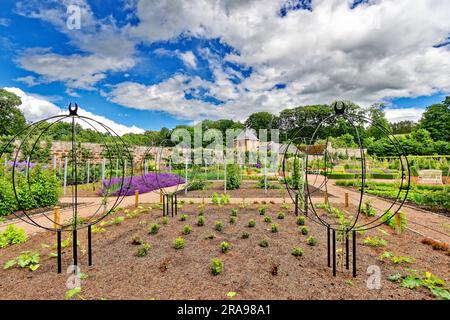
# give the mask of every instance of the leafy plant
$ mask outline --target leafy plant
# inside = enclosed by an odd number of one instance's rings
[[[311,246],[315,246],[317,243],[317,239],[311,236],[307,238],[307,244]]]
[[[299,228],[301,230],[299,230],[302,235],[308,235],[309,231],[309,229],[305,226],[303,226]]]
[[[167,217],[163,217],[161,220],[161,223],[165,225],[167,225],[169,220],[168,219]]]
[[[192,229],[189,225],[187,225],[183,226],[182,234],[183,233],[185,235],[187,235],[191,233]]]
[[[237,214],[238,210],[234,208],[234,209],[231,210],[231,216],[236,217],[237,217]]]
[[[384,215],[382,216],[381,221],[393,229],[398,231],[399,232],[403,232],[405,229],[407,224],[407,220],[406,216],[402,211],[398,211],[396,215],[392,216],[393,212],[389,211]],[[399,221],[399,226],[398,223],[398,219]]]
[[[271,232],[274,233],[278,233],[279,229],[279,228],[278,224],[272,224],[271,227]]]
[[[264,215],[264,222],[268,223],[272,222],[272,221],[271,217],[266,215],[265,217]]]
[[[298,247],[294,247],[291,252],[292,255],[296,257],[302,256],[304,252],[302,248]]]
[[[363,243],[370,246],[374,247],[387,246],[388,242],[388,241],[382,238],[377,236],[373,237],[368,236],[364,241]]]
[[[178,250],[181,249],[183,249],[185,246],[185,239],[184,239],[180,237],[179,237],[175,239],[173,243],[173,247]]]
[[[371,202],[372,201],[368,200],[367,201],[366,200],[361,208],[361,213],[367,216],[367,217],[371,217],[375,216],[377,212],[376,211],[373,207]]]
[[[217,205],[219,204],[219,198],[217,193],[215,191],[212,195],[212,200],[211,198],[212,204]]]
[[[137,248],[136,256],[141,257],[143,257],[147,255],[151,248],[151,245],[147,243],[144,243],[140,245],[138,249]]]
[[[303,215],[299,216],[298,216],[296,221],[297,225],[300,225],[301,226],[305,224],[305,216],[301,216]]]
[[[248,227],[252,228],[256,226],[256,221],[254,219],[250,219],[248,222]]]
[[[230,196],[227,194],[221,194],[220,200],[219,200],[221,205],[225,205],[230,203]]]
[[[258,211],[260,215],[265,215],[266,210],[266,206],[262,206],[258,208]]]
[[[226,181],[227,189],[230,190],[239,189],[241,182],[241,178],[239,166],[236,164],[227,164],[227,174]]]
[[[277,217],[277,218],[282,220],[283,219],[285,218],[285,214],[282,212],[278,212]]]
[[[214,276],[218,275],[222,273],[224,264],[222,260],[218,258],[213,258],[211,262],[211,271]]]
[[[215,230],[220,231],[222,231],[223,227],[223,225],[221,221],[220,220],[216,220],[218,221],[215,221],[215,225],[214,226]]]
[[[230,224],[234,224],[236,221],[236,217],[232,216],[230,216],[229,222]]]
[[[250,237],[250,233],[246,232],[244,232],[241,234],[241,238],[244,239],[248,239]]]
[[[0,248],[5,248],[11,245],[23,243],[27,241],[27,236],[24,229],[16,227],[14,224],[10,224],[4,231],[0,232]]]
[[[81,289],[80,287],[76,287],[74,288],[69,290],[65,292],[65,299],[70,299],[77,295],[79,295],[81,293]]]
[[[231,250],[231,246],[229,242],[223,241],[220,245],[220,246],[222,253],[226,253],[230,251]]]
[[[269,246],[269,244],[267,240],[264,239],[260,241],[259,246],[265,248]]]
[[[197,226],[204,226],[205,222],[205,220],[204,216],[198,216],[197,221]]]
[[[186,214],[182,214],[180,217],[180,221],[186,221],[188,217],[188,215]]]
[[[153,223],[155,224],[152,224],[148,233],[151,234],[157,234],[160,228],[159,224]]]
[[[37,270],[40,266],[40,256],[39,252],[35,251],[22,251],[17,258],[7,261],[4,266],[4,269],[9,269],[15,266],[17,266],[21,268],[27,268],[32,271],[33,271]]]

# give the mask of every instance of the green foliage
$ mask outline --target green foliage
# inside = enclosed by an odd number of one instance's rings
[[[241,238],[244,239],[248,239],[250,237],[250,233],[246,232],[244,232],[241,234]]]
[[[226,253],[230,251],[231,250],[231,246],[229,242],[223,241],[220,245],[220,246],[222,253]]]
[[[151,248],[151,245],[146,243],[144,243],[140,245],[136,252],[136,256],[139,257],[143,257],[147,255]]]
[[[39,252],[35,251],[24,251],[20,253],[20,254],[17,258],[7,261],[4,266],[4,269],[9,269],[15,266],[17,266],[21,268],[27,268],[32,271],[33,271],[37,270],[40,266],[40,256]]]
[[[205,222],[205,220],[204,216],[199,216],[197,219],[197,226],[204,226]]]
[[[248,222],[248,227],[252,228],[256,226],[256,221],[254,219],[250,219]]]
[[[388,241],[378,236],[372,237],[368,236],[364,241],[363,243],[366,245],[368,245],[374,247],[379,247],[383,246],[383,247],[387,246],[388,242]]]
[[[305,226],[303,226],[299,228],[300,233],[303,235],[308,235],[309,231],[309,229]]]
[[[399,219],[395,216],[392,216],[393,212],[389,211],[384,215],[382,216],[381,220],[382,222],[390,227],[395,230],[402,232],[405,230],[407,223],[407,219],[405,214],[401,211],[397,212],[396,216],[397,215],[398,215],[400,220],[400,226],[397,226],[397,219]]]
[[[185,246],[185,239],[184,239],[180,237],[179,237],[175,239],[173,243],[173,247],[178,250],[181,249],[183,249]]]
[[[205,179],[201,178],[189,182],[188,187],[187,186],[188,191],[201,190],[205,190],[207,185],[207,181]]]
[[[374,209],[370,200],[368,200],[364,202],[364,203],[361,207],[361,213],[367,216],[368,217],[372,217],[376,215],[376,210]]]
[[[227,164],[227,174],[226,185],[228,190],[232,190],[237,189],[240,187],[241,182],[241,178],[239,166],[236,164]]]
[[[191,233],[192,229],[189,225],[187,225],[183,226],[182,234],[183,233],[185,235],[187,235]]]
[[[223,227],[222,221],[218,220],[214,222],[216,223],[215,224],[214,226],[215,230],[220,231],[222,231]]]
[[[429,106],[423,114],[420,123],[420,128],[427,130],[430,134],[431,138],[436,141],[440,140],[445,141],[450,141],[450,105],[445,102],[441,104],[436,104]]]
[[[307,238],[307,244],[311,246],[315,246],[317,243],[317,239],[312,236],[311,236]]]
[[[291,252],[292,255],[296,257],[302,256],[304,252],[304,250],[302,248],[298,247],[294,247]]]
[[[81,293],[81,289],[80,287],[76,287],[74,288],[69,290],[65,292],[65,299],[71,299],[75,296],[80,294]]]
[[[279,229],[279,225],[277,224],[272,224],[271,227],[271,232],[274,233],[278,233]]]
[[[186,221],[188,217],[188,215],[186,214],[182,214],[180,217],[180,221]]]
[[[281,220],[285,218],[285,214],[282,212],[278,212],[277,217],[277,218]]]
[[[305,216],[301,216],[303,215],[299,216],[298,216],[296,221],[297,225],[300,225],[301,226],[305,224]]]
[[[265,206],[260,206],[258,209],[258,211],[260,215],[265,215],[265,214],[267,207]]]
[[[236,217],[232,216],[230,216],[229,222],[230,224],[234,224],[236,221]]]
[[[416,270],[409,269],[409,275],[404,276],[397,274],[390,276],[389,280],[396,282],[401,282],[401,286],[407,288],[411,289],[415,289],[419,287],[424,287],[430,291],[436,298],[443,300],[450,300],[450,293],[446,284],[443,280],[437,277],[429,272],[423,272],[422,274],[418,274]]]
[[[22,112],[18,108],[22,103],[20,98],[15,94],[4,89],[0,89],[0,136],[4,136],[17,134],[21,130],[26,127],[26,123],[25,118]]]
[[[267,240],[265,239],[264,239],[260,241],[259,246],[263,248],[265,248],[269,246],[269,244]]]
[[[292,176],[292,181],[291,179],[292,186],[295,190],[299,190],[301,185],[301,171],[300,160],[297,158],[295,158],[294,161]]]
[[[227,194],[221,194],[220,199],[220,201],[219,199],[221,205],[225,205],[230,203],[230,196]]]
[[[238,210],[234,208],[234,209],[231,210],[231,216],[236,217],[237,215]]]
[[[214,276],[218,275],[222,273],[224,264],[222,260],[218,258],[213,258],[211,262],[211,271]]]
[[[29,172],[30,185],[25,174],[20,174],[16,175],[16,181],[15,185],[20,204],[17,201],[14,195],[12,184],[12,173],[10,168],[5,174],[2,169],[0,175],[0,192],[3,201],[0,201],[0,216],[4,216],[21,209],[28,210],[32,209],[52,206],[57,203],[61,190],[60,184],[52,170],[47,169],[43,169],[41,165],[35,165]]]
[[[5,230],[0,232],[0,248],[5,248],[11,245],[23,243],[27,241],[27,236],[24,229],[16,227],[14,224],[10,224]]]
[[[272,222],[272,220],[270,216],[266,215],[264,217],[264,222],[268,223]]]
[[[212,195],[212,204],[216,205],[219,204],[219,198],[217,193],[215,191]]]
[[[148,233],[151,234],[157,234],[160,228],[159,224],[153,223],[155,224],[152,224]]]
[[[165,225],[169,224],[168,223],[168,218],[167,217],[163,217],[161,220],[161,223]]]

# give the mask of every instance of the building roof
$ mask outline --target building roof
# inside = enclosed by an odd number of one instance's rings
[[[234,140],[248,140],[259,141],[259,140],[256,136],[255,131],[252,129],[245,129],[245,130],[240,132]]]

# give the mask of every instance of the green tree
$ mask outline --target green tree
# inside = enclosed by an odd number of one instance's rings
[[[407,134],[411,133],[416,127],[417,125],[418,124],[414,122],[409,120],[404,120],[406,121],[402,121],[395,123],[389,123],[390,126],[393,134]]]
[[[274,126],[276,123],[276,117],[272,114],[268,112],[259,112],[251,114],[245,122],[245,126],[248,128],[254,129],[259,139],[259,130],[267,130],[268,138],[270,135],[270,130],[275,127]]]
[[[389,130],[390,130],[390,127],[385,115],[384,108],[385,110],[385,105],[383,104],[375,104],[370,107],[368,111],[370,119],[377,125],[371,124],[370,126],[367,130],[368,137],[369,136],[376,138],[374,139],[379,139],[385,137],[385,134],[375,125],[381,126]]]
[[[445,101],[441,104],[434,104],[428,107],[423,114],[421,119],[419,123],[419,127],[426,130],[430,132],[431,138],[435,141],[441,140],[446,141],[450,141],[450,96],[445,98]]]
[[[13,135],[17,133],[25,127],[26,123],[25,118],[23,114],[17,107],[21,105],[21,101],[19,97],[15,94],[0,88],[0,135],[2,136],[7,135],[5,136]]]

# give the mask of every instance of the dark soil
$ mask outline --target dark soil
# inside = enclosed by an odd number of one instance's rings
[[[265,223],[255,204],[238,210],[236,225],[228,222],[233,205],[221,206],[206,205],[204,226],[196,226],[198,211],[197,205],[184,205],[180,212],[188,215],[187,221],[180,221],[180,217],[170,217],[167,225],[162,224],[161,210],[154,209],[125,220],[121,224],[107,227],[105,232],[93,234],[94,267],[87,267],[86,242],[86,230],[80,230],[79,264],[82,272],[89,276],[81,282],[82,293],[74,298],[98,299],[227,299],[227,292],[237,292],[236,299],[435,299],[426,289],[407,289],[387,280],[388,276],[396,272],[402,272],[409,267],[422,271],[429,271],[448,282],[450,277],[449,270],[449,256],[420,243],[421,237],[409,231],[397,235],[387,226],[380,227],[390,234],[385,236],[378,230],[372,230],[358,237],[357,278],[352,278],[350,271],[341,271],[340,265],[337,276],[333,277],[331,271],[326,265],[326,228],[307,219],[308,236],[300,234],[291,208],[283,209],[278,205],[269,205],[267,212],[279,226],[279,233],[270,232],[271,223]],[[38,250],[41,254],[41,267],[34,272],[24,269],[0,270],[0,299],[64,299],[69,274],[65,272],[71,261],[71,248],[63,249],[63,274],[56,274],[56,259],[48,257],[54,250],[41,245],[55,243],[56,234],[46,232],[30,237],[27,243],[0,249],[0,265],[26,250]],[[381,269],[382,281],[380,290],[369,290],[366,285],[368,265],[378,265]],[[409,265],[395,265],[390,262],[381,262],[377,257],[385,250],[416,259]],[[362,244],[364,238],[369,235],[384,236],[389,242],[386,248],[373,248]],[[152,246],[146,257],[135,256],[138,246],[131,243],[136,235]],[[210,269],[211,258],[220,257],[224,263],[223,274],[212,276]],[[183,250],[175,250],[171,245],[176,237],[182,237],[187,241]],[[219,246],[223,240],[233,245],[231,251],[225,254],[221,253]],[[161,227],[157,235],[149,235],[148,230],[151,224],[157,222]],[[304,248],[304,255],[297,258],[290,254],[294,246]],[[306,240],[310,234],[319,240],[315,247],[307,245]],[[224,227],[221,232],[214,230],[214,221],[221,219]],[[184,225],[192,226],[192,233],[186,236],[181,233]],[[249,219],[256,219],[256,227],[250,229],[247,225]],[[265,249],[258,245],[262,239],[268,240],[269,246]],[[285,212],[285,220],[277,219],[276,214],[280,211]],[[251,233],[249,239],[240,239],[243,232]],[[210,233],[216,234],[216,239],[204,239]],[[125,215],[121,212],[114,215]]]

